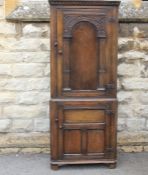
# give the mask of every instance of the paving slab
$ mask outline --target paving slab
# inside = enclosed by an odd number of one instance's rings
[[[100,165],[77,165],[73,166],[73,165],[61,167],[58,171],[54,171],[50,169],[50,159],[49,155],[45,154],[38,154],[34,155],[28,154],[14,155],[0,156],[0,175],[148,175],[148,153],[120,153],[118,156],[118,165],[116,169],[109,169],[108,167]]]

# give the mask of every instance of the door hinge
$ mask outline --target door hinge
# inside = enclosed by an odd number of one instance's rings
[[[114,114],[112,110],[107,110],[105,111],[107,115],[113,115]]]
[[[110,90],[115,89],[115,85],[113,84],[106,84],[105,87],[106,91]]]
[[[58,42],[56,42],[58,41],[54,42],[54,46],[57,47],[58,46]]]
[[[55,120],[56,123],[59,121],[57,117]]]

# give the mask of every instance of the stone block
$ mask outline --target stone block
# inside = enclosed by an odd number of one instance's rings
[[[123,53],[120,53],[118,57],[120,61],[122,59],[123,60],[124,58],[124,62],[133,61],[138,60],[142,60],[147,61],[148,59],[148,58],[145,52],[142,51],[130,50]]]
[[[25,52],[21,54],[23,54],[24,62],[29,62],[32,63],[30,62],[35,63],[49,63],[50,54],[48,50],[48,52],[46,51],[38,52],[40,51],[36,52]]]
[[[119,36],[122,37],[133,37],[142,38],[146,38],[148,37],[148,33],[147,30],[148,32],[148,27],[147,23],[138,23],[138,21],[133,23],[128,22],[130,23],[126,22],[128,23],[120,23],[119,26]]]
[[[16,8],[15,11],[13,11],[8,17],[7,15],[7,19],[17,21],[22,21],[20,22],[24,21],[27,22],[25,21],[44,22],[42,21],[47,22],[49,23],[50,11],[49,4],[47,0],[41,0],[43,1],[39,0],[35,1],[31,0],[33,1],[24,1],[27,3],[23,3]]]
[[[119,91],[121,88],[121,82],[118,76],[117,83],[117,90]]]
[[[130,105],[126,104],[120,104],[119,102],[118,109],[118,116],[121,118],[129,118],[134,116],[132,108],[128,106]]]
[[[26,154],[30,153],[28,154],[34,154],[47,153],[49,154],[50,152],[50,148],[24,148],[20,149],[21,154],[22,153],[26,153],[24,154],[28,153]]]
[[[12,119],[18,118],[22,119],[31,118],[47,118],[49,115],[48,108],[50,108],[46,105],[42,106],[44,105],[34,105],[24,106],[14,105],[10,105],[8,106],[4,106],[3,111],[3,118],[14,118]]]
[[[133,26],[133,37],[136,38],[144,38],[144,33],[141,31],[140,30],[136,25],[134,28]]]
[[[129,131],[140,131],[145,129],[145,119],[143,118],[128,118],[127,121],[127,127]]]
[[[122,83],[123,87],[127,90],[148,90],[148,79],[146,78],[128,78],[124,79]]]
[[[24,25],[22,30],[23,32],[23,36],[28,38],[32,37],[30,38],[39,37],[49,37],[49,26],[46,22],[46,24],[40,24],[40,25],[33,23],[35,24],[29,24],[31,23],[25,25],[25,27]]]
[[[147,131],[126,131],[122,132],[118,132],[118,137],[117,141],[118,139],[118,144],[119,146],[128,145],[132,145],[136,146],[134,145],[141,146],[142,144],[145,145],[143,144],[148,143],[148,136]]]
[[[4,3],[4,0],[0,0],[0,5],[1,7]]]
[[[143,38],[147,38],[148,36],[148,27],[147,23],[129,23],[129,30],[130,36],[133,36],[134,29],[135,27],[138,28],[139,34],[138,32],[138,37]]]
[[[9,129],[11,124],[11,120],[7,119],[0,119],[0,132],[7,132]]]
[[[126,119],[124,118],[118,118],[118,122],[117,127],[118,125],[118,130],[119,132],[124,131],[127,127],[126,123]]]
[[[25,62],[30,63],[49,63],[49,52],[44,51],[40,52],[41,51],[33,52],[10,52],[6,51],[6,52],[1,51],[0,54],[0,61],[1,65],[3,63],[7,64],[5,63],[21,63]]]
[[[20,40],[18,40],[15,42],[11,44],[11,51],[49,51],[49,47],[50,41],[49,43],[49,38],[47,39],[31,38],[29,39],[30,38],[25,39],[27,38],[20,38]]]
[[[41,92],[36,92],[30,91],[32,92],[26,92],[18,93],[16,102],[18,103],[16,104],[23,104],[27,105],[30,104],[28,105],[33,104],[37,104],[46,103],[48,104],[50,100],[50,93],[48,92],[43,92],[45,91]]]
[[[48,90],[49,92],[49,78],[44,78],[44,77],[42,78],[18,78],[4,79],[0,79],[0,88],[1,90],[16,91],[22,91],[39,90]]]
[[[144,146],[144,151],[147,152],[148,152],[148,146]]]
[[[16,35],[17,34],[16,31],[15,23],[5,22],[7,21],[1,21],[0,23],[0,27],[1,31],[0,29],[0,35],[8,36],[9,35]]]
[[[134,118],[132,119],[136,118],[135,119],[143,117],[143,118],[146,117],[142,114],[146,114],[145,109],[146,111],[147,106],[143,105],[140,104],[136,99],[135,93],[133,93],[133,97],[134,96],[132,100],[133,101],[126,101],[128,102],[124,101],[119,103],[118,112],[119,117],[128,118]]]
[[[139,109],[140,113],[139,111],[140,116],[147,118],[148,118],[148,104],[146,105],[141,105],[139,108]]]
[[[44,70],[44,74],[45,76],[49,76],[50,74],[50,64],[47,64]]]
[[[16,156],[19,156],[17,154],[23,153],[24,154],[41,154],[39,153],[49,154],[50,153],[50,149],[49,146],[46,148],[35,148],[37,147],[31,148],[0,148],[0,155],[3,155],[16,154]]]
[[[25,63],[21,64],[14,64],[12,67],[12,75],[16,77],[23,77],[21,76],[28,77],[32,76],[34,77],[38,77],[43,76],[43,74],[45,66],[44,64],[34,63],[30,63],[24,64]]]
[[[138,152],[142,152],[143,150],[143,146],[122,146],[121,148],[120,146],[120,151],[129,153],[134,152],[132,153]]]
[[[127,23],[119,23],[119,36],[122,37],[129,37],[130,33],[129,32],[129,24]]]
[[[143,69],[141,71],[141,77],[144,78],[148,78],[148,62],[142,62]]]
[[[3,155],[15,154],[20,152],[20,149],[18,148],[0,148],[0,154]]]
[[[16,93],[14,92],[0,92],[0,104],[9,103],[15,103],[16,97]]]
[[[18,39],[20,40],[15,39],[17,38],[5,38],[4,40],[0,40],[0,50],[4,51],[8,51],[23,52],[40,51],[49,51],[49,46],[50,48],[49,44],[49,42],[50,44],[49,39],[33,38],[22,38],[24,37]]]
[[[139,40],[140,48],[140,50],[147,52],[148,52],[148,38],[144,39]]]
[[[137,95],[137,93],[133,92],[123,91],[119,91],[117,95],[118,101],[121,103],[128,103],[135,99]]]
[[[2,117],[2,114],[3,108],[1,104],[0,109],[0,117]]]
[[[122,52],[128,51],[131,50],[142,51],[146,51],[147,53],[148,49],[148,40],[144,38],[137,38],[139,39],[135,38],[119,38],[118,44],[119,42],[119,51]]]
[[[22,132],[29,132],[33,130],[33,120],[28,119],[30,120],[21,119],[19,120],[14,119],[12,122],[12,125],[10,129],[10,132],[19,132],[17,133]]]
[[[0,40],[0,51],[4,51],[8,52],[8,50],[12,50],[16,48],[14,46],[18,41],[17,42],[16,38],[11,38],[13,37],[9,38],[11,37],[7,38],[4,38]]]
[[[132,49],[133,47],[133,39],[131,38],[119,38],[118,43],[118,47],[120,52],[124,52]]]
[[[147,105],[148,103],[148,92],[140,92],[138,96],[138,98],[142,104],[143,104]]]
[[[148,120],[146,120],[146,130],[148,130]]]
[[[39,132],[45,132],[49,131],[49,118],[47,119],[34,119],[34,131]]]
[[[0,64],[0,76],[12,76],[11,65],[9,64]]]
[[[131,64],[121,63],[123,64],[119,64],[118,67],[118,74],[119,76],[130,77],[140,77],[140,73],[142,69],[143,70],[144,67],[142,65],[138,64]]]
[[[49,138],[49,133],[33,133],[29,132],[31,133],[12,133],[4,134],[0,134],[0,148],[49,148],[49,142],[50,144],[49,140],[50,136]]]
[[[4,19],[4,6],[0,6],[0,19]]]
[[[5,51],[7,52],[1,51],[0,52],[0,61],[1,65],[3,63],[14,63],[23,62],[23,53],[21,52],[11,52]]]

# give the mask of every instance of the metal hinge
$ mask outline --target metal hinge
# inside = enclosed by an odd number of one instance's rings
[[[114,114],[112,110],[107,110],[105,111],[107,115],[113,115]]]
[[[110,90],[115,89],[115,88],[114,84],[106,84],[105,87],[106,91]]]

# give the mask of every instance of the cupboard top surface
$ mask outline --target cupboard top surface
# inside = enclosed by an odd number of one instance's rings
[[[51,5],[63,5],[61,4],[66,5],[118,5],[120,4],[120,0],[48,0]]]

